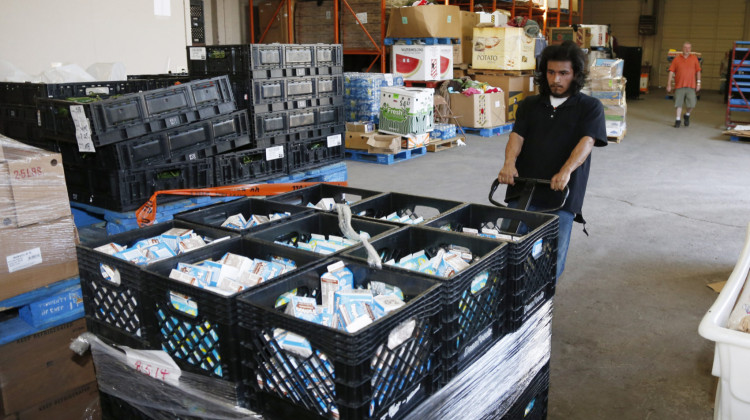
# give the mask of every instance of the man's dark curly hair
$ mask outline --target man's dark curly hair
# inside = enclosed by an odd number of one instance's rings
[[[566,41],[561,44],[549,46],[544,49],[541,55],[540,64],[535,78],[538,85],[540,94],[549,96],[551,93],[547,79],[548,61],[570,61],[573,70],[574,76],[569,89],[571,94],[576,94],[582,89],[585,83],[586,72],[585,65],[585,54],[581,48],[571,41]]]

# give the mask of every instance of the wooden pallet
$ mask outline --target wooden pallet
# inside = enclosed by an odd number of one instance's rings
[[[435,89],[439,87],[446,80],[436,81],[422,81],[408,80],[404,80],[404,85],[407,87],[414,87],[431,88]]]
[[[368,153],[361,150],[345,149],[345,155],[346,159],[363,162],[389,165],[426,155],[426,148],[424,145],[423,147],[411,149],[406,149],[394,154],[382,154]]]
[[[469,68],[466,72],[471,75],[476,75],[503,76],[534,76],[534,70],[505,70],[497,69],[499,70],[487,69],[479,69]]]
[[[465,133],[469,133],[476,134],[483,137],[489,137],[502,135],[511,132],[513,127],[513,123],[509,123],[500,126],[484,128],[461,127]]]
[[[626,135],[626,130],[623,130],[623,133],[619,136],[613,137],[615,136],[608,136],[607,138],[609,142],[611,142],[620,143],[624,138]]]
[[[450,139],[440,140],[430,139],[430,143],[426,147],[428,152],[437,152],[450,149],[458,146],[459,139],[465,143],[466,141],[465,137],[455,137]]]

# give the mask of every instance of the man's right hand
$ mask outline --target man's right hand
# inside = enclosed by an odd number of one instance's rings
[[[505,184],[514,185],[514,178],[518,176],[518,172],[515,165],[509,164],[505,164],[501,170],[498,175],[498,180],[501,184]]]
[[[666,92],[669,93],[671,92],[671,87],[672,86],[668,85],[666,87]]]

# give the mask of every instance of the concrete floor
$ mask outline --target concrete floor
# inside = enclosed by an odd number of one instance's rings
[[[674,129],[674,105],[658,90],[628,103],[628,132],[623,142],[594,150],[590,180],[583,211],[590,236],[586,237],[577,224],[574,228],[566,269],[558,284],[553,317],[549,419],[711,419],[716,380],[711,374],[714,345],[697,334],[699,322],[718,295],[705,285],[727,279],[739,255],[750,213],[750,142],[732,142],[722,133],[725,109],[717,92],[704,93],[692,117],[691,127]],[[500,169],[508,135],[486,138],[471,135],[467,146],[437,153],[389,166],[348,161],[349,185],[383,191],[394,191],[487,204],[488,188]]]

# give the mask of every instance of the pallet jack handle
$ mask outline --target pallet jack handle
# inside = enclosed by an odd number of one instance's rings
[[[523,183],[523,188],[519,200],[519,209],[523,210],[527,210],[536,188],[537,184],[544,184],[548,186],[552,183],[548,180],[530,178],[514,177],[514,183]],[[492,183],[489,194],[489,201],[494,205],[500,207],[507,207],[507,205],[498,202],[493,197],[500,184],[499,180],[495,178]],[[547,213],[553,212],[562,209],[566,202],[569,195],[569,187],[566,185],[563,191],[564,196],[559,206],[550,209],[538,210],[538,212]],[[512,220],[508,230],[511,232],[517,232],[521,220]]]

